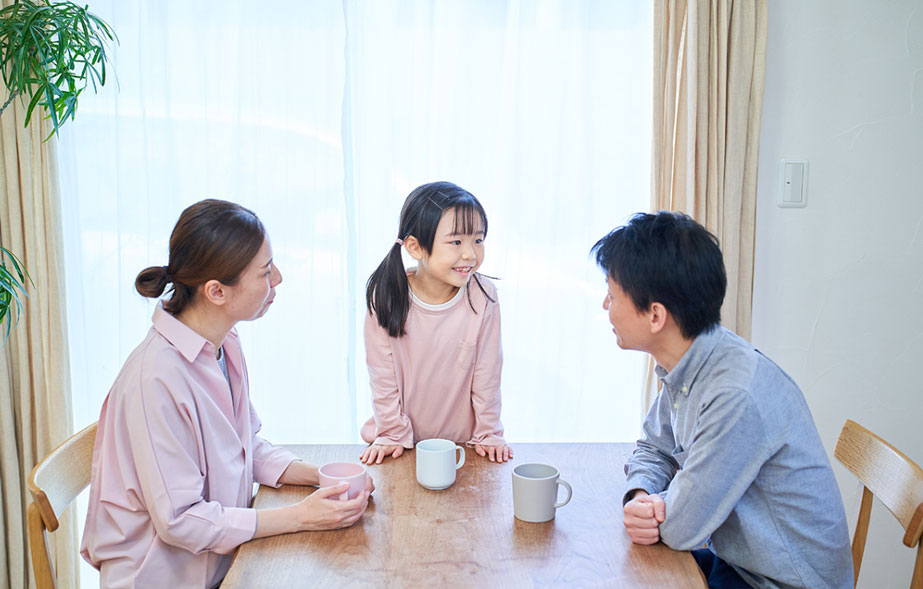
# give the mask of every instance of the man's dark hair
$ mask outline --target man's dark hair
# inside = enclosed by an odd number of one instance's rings
[[[628,295],[639,310],[648,310],[653,302],[659,302],[671,313],[684,338],[692,339],[718,325],[720,321],[720,310],[725,296],[727,281],[723,260],[717,238],[689,216],[679,213],[661,211],[653,214],[637,213],[626,225],[616,228],[596,243],[590,252],[595,254],[597,263],[620,288]]]

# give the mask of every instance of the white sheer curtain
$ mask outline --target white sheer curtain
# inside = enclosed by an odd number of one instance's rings
[[[510,1],[270,1],[265,3],[95,0],[90,8],[113,25],[122,42],[115,50],[118,80],[98,96],[84,95],[78,117],[60,141],[76,428],[93,420],[122,362],[147,331],[154,304],[134,293],[133,278],[145,266],[166,263],[169,232],[183,207],[206,196],[229,199],[253,208],[267,225],[284,280],[272,311],[258,322],[240,326],[250,369],[253,399],[263,419],[265,437],[280,443],[358,442],[358,424],[371,414],[361,335],[365,280],[393,243],[401,202],[413,186],[440,178],[456,182],[481,198],[491,223],[483,272],[499,278],[504,342],[503,415],[509,441],[630,440],[637,436],[642,355],[618,350],[603,310],[604,278],[587,254],[593,242],[633,212],[648,208],[651,113],[651,7],[644,2]]]
[[[269,2],[256,12],[252,2],[137,2],[96,0],[91,8],[110,22],[122,40],[115,52],[118,87],[111,83],[99,96],[85,95],[79,117],[62,138],[62,174],[73,363],[76,426],[94,420],[120,365],[149,328],[153,304],[133,291],[134,275],[148,265],[166,263],[169,234],[182,208],[204,197],[221,197],[255,209],[270,230],[277,261],[285,279],[272,313],[256,324],[240,325],[253,378],[254,400],[262,410],[268,427],[282,442],[354,439],[353,402],[347,395],[345,358],[349,352],[345,209],[340,122],[344,82],[343,51],[345,36],[342,6],[337,2]]]
[[[618,351],[601,303],[605,292],[604,277],[587,256],[591,244],[631,213],[648,208],[651,93],[651,7],[639,2],[361,2],[346,2],[348,74],[346,101],[347,186],[352,188],[357,221],[350,239],[358,239],[356,269],[361,283],[382,259],[396,235],[400,204],[411,188],[427,180],[450,179],[477,195],[485,206],[490,225],[483,273],[502,279],[498,282],[503,321],[503,419],[509,440],[631,440],[638,434],[638,396],[641,380],[640,355]],[[355,367],[359,404],[370,415],[362,350]],[[356,322],[365,310],[358,304]]]
[[[483,272],[498,277],[503,317],[503,418],[509,441],[633,440],[637,434],[643,357],[618,350],[601,305],[606,284],[587,252],[597,238],[649,204],[652,40],[651,6],[634,1],[273,1],[256,4],[230,0],[217,2],[94,0],[91,9],[111,23],[122,41],[114,50],[118,80],[96,96],[84,95],[76,122],[66,127],[60,145],[75,421],[77,428],[96,419],[103,400],[123,361],[148,330],[153,304],[132,289],[136,273],[150,264],[166,264],[168,236],[182,208],[204,197],[221,197],[252,207],[267,225],[284,279],[271,313],[255,323],[240,325],[251,376],[251,390],[268,439],[280,443],[357,442],[359,425],[371,412],[361,335],[365,280],[393,243],[403,197],[415,186],[438,178],[456,182],[481,198],[491,223]]]

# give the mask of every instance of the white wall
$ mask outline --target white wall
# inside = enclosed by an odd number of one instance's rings
[[[842,423],[849,417],[879,434],[923,465],[923,281],[923,2],[918,0],[860,1],[773,0],[770,4],[766,84],[761,136],[752,342],[781,365],[801,384],[831,458],[850,518],[855,511],[858,490],[854,479],[831,455]],[[900,543],[902,531],[894,518],[877,503],[859,587],[908,587],[915,553]],[[810,162],[807,208],[786,210],[777,206],[779,159],[804,158]]]

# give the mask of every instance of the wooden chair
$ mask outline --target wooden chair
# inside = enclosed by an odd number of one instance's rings
[[[835,457],[859,479],[863,486],[860,509],[852,544],[855,583],[858,578],[867,536],[873,494],[877,497],[897,519],[905,531],[902,542],[910,548],[917,547],[917,554],[910,589],[923,589],[923,543],[920,538],[923,533],[923,469],[886,441],[855,422],[847,420],[838,439],[834,453]]]
[[[59,526],[58,517],[89,484],[91,476],[91,465],[97,427],[95,422],[66,440],[35,466],[29,478],[28,485],[33,501],[27,508],[28,529],[30,548],[36,585],[38,589],[54,588],[58,586],[55,572],[51,563],[51,557],[46,533],[55,531]]]

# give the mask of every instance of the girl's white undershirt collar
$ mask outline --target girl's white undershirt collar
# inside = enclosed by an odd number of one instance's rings
[[[417,297],[411,288],[410,290],[412,301],[425,309],[430,310],[437,311],[449,308],[456,304],[463,295],[468,285],[465,285],[460,287],[454,296],[449,300],[440,304],[433,304],[427,303]],[[408,273],[415,272],[415,268],[408,270]]]

